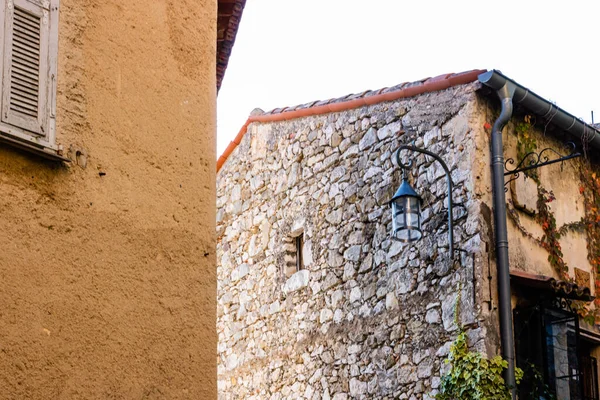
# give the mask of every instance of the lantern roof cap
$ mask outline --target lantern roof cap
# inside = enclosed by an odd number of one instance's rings
[[[392,202],[400,198],[405,197],[413,197],[418,198],[420,202],[422,199],[420,195],[415,191],[406,178],[404,178],[400,186],[394,195],[390,202]]]

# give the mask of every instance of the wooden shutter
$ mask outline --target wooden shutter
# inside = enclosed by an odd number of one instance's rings
[[[4,60],[2,94],[2,122],[18,127],[35,134],[46,137],[48,132],[47,116],[48,112],[49,50],[50,22],[50,1],[20,0],[6,0],[4,32]]]

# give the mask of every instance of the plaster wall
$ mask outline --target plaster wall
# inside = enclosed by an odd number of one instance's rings
[[[506,194],[508,214],[508,228],[510,268],[553,277],[559,279],[559,274],[548,260],[549,253],[543,248],[540,242],[544,236],[543,223],[538,220],[539,210],[538,204],[539,188],[551,192],[555,199],[547,204],[555,217],[557,229],[563,231],[559,240],[563,258],[568,268],[569,277],[575,279],[575,267],[589,275],[589,281],[585,286],[589,287],[594,295],[595,289],[594,281],[595,273],[588,260],[587,239],[586,232],[581,222],[585,216],[584,197],[582,193],[581,169],[590,168],[584,164],[588,161],[583,158],[577,158],[558,163],[544,166],[535,170],[539,180],[539,184],[522,173],[518,179],[508,184]],[[564,145],[573,139],[552,130],[552,126],[547,127],[545,133],[543,122],[537,123],[532,115],[528,129],[528,135],[536,142],[536,152],[549,148],[568,155],[571,150]],[[516,162],[507,166],[514,169],[520,160],[517,151],[517,131],[525,122],[526,114],[516,112],[503,131],[504,154],[505,160],[512,159]],[[486,98],[480,97],[479,108],[480,124],[493,123],[496,117],[495,105],[491,104]],[[490,159],[488,131],[481,139],[484,143],[481,157],[486,161]],[[492,206],[492,188],[488,188],[482,198]],[[550,160],[559,157],[555,154],[547,151],[542,156],[548,156]],[[484,180],[491,182],[487,175]],[[581,152],[581,143],[577,148]],[[509,182],[510,175],[504,181]],[[566,229],[571,225],[575,229]]]
[[[458,331],[453,319],[457,295],[461,294],[461,323],[467,327],[472,345],[481,350],[496,353],[489,286],[485,278],[488,274],[487,225],[479,192],[485,193],[473,171],[488,164],[478,164],[482,130],[475,125],[476,83],[411,98],[347,111],[277,123],[252,124],[217,176],[217,213],[219,398],[226,399],[343,399],[430,398],[437,392],[451,341]],[[390,216],[387,203],[400,183],[400,171],[392,161],[392,153],[400,144],[413,142],[441,155],[450,166],[456,187],[453,199],[464,203],[465,208],[455,210],[457,246],[465,250],[454,264],[448,258],[444,205],[447,192],[442,168],[423,156],[413,155],[412,180],[416,190],[424,195],[424,239],[409,246],[389,240]],[[286,274],[287,240],[302,230],[304,234],[305,269],[290,276]]]
[[[77,162],[62,166],[4,146],[0,147],[0,313],[0,392],[3,398],[43,399],[170,398],[216,399],[215,264],[215,83],[216,0],[127,0],[62,0],[60,5],[57,139]]]

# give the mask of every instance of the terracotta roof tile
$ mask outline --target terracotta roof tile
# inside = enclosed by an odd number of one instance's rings
[[[424,82],[427,83],[431,83],[445,80],[449,77],[453,75],[451,74],[444,74],[436,77],[430,78],[429,78]]]
[[[552,277],[544,275],[540,275],[520,270],[511,270],[510,273],[511,278],[514,282],[524,286],[538,289],[544,291],[551,292],[560,297],[588,301],[592,301],[595,297],[591,295],[590,287],[580,286],[574,283],[556,279]]]
[[[373,96],[378,94],[379,90],[367,90],[362,97],[363,98],[365,98]]]
[[[486,70],[472,70],[455,74],[451,73],[423,79],[418,81],[401,84],[376,90],[369,90],[356,94],[351,94],[336,98],[316,101],[290,107],[277,108],[260,115],[251,115],[241,129],[236,137],[226,149],[217,162],[217,171],[219,170],[233,150],[237,147],[246,131],[249,124],[253,122],[264,122],[288,120],[308,116],[341,111],[398,99],[441,90],[451,87],[476,81],[478,76]]]
[[[216,66],[217,92],[220,89],[235,40],[242,15],[245,6],[246,0],[219,0],[217,14],[217,50],[216,55],[217,59]]]

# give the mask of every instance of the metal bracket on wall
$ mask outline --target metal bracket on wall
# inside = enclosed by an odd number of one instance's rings
[[[504,183],[506,193],[508,190],[508,184],[513,181],[519,178],[521,172],[523,172],[541,167],[575,158],[580,157],[582,154],[576,151],[576,145],[572,142],[568,142],[567,146],[570,150],[569,155],[563,155],[551,148],[545,148],[538,153],[534,152],[531,152],[525,155],[514,169],[509,168],[509,165],[514,165],[516,161],[512,158],[508,158],[505,163],[505,171],[504,176],[512,175],[510,179]],[[550,159],[550,153],[558,157],[554,159]]]

